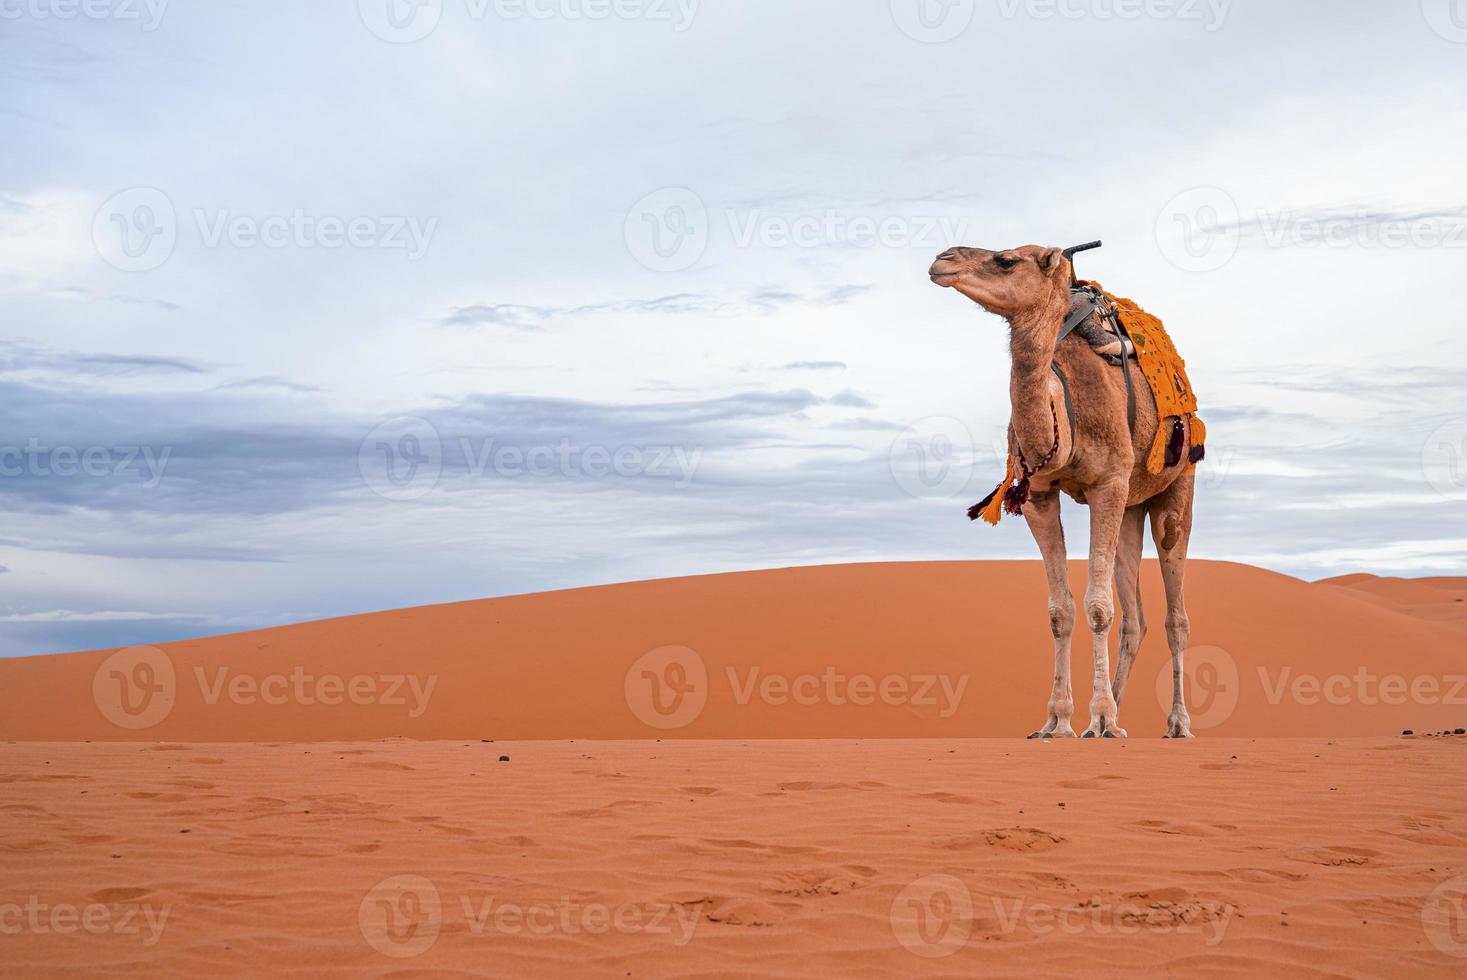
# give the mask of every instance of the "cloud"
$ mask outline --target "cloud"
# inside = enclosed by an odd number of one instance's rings
[[[182,312],[184,308],[180,304],[154,298],[140,297],[124,294],[97,294],[83,287],[75,286],[66,286],[50,290],[48,294],[63,298],[85,300],[91,302],[150,308],[170,313]]]
[[[0,374],[39,371],[78,376],[109,377],[144,375],[202,375],[210,370],[206,366],[186,359],[151,355],[125,355],[106,353],[83,353],[54,351],[0,339]]]
[[[849,366],[843,361],[794,361],[786,363],[781,367],[785,370],[804,371],[824,371],[833,370],[844,371]]]
[[[224,383],[217,386],[217,390],[226,391],[244,389],[274,389],[299,393],[319,393],[323,390],[317,386],[303,384],[275,376],[260,376]]]
[[[465,327],[500,327],[524,331],[538,331],[557,320],[614,315],[680,315],[699,314],[726,316],[751,313],[770,314],[784,307],[804,305],[835,306],[847,303],[870,291],[872,287],[861,285],[841,285],[808,292],[771,288],[762,288],[735,295],[717,295],[702,293],[680,293],[642,299],[634,299],[566,307],[538,306],[515,304],[477,304],[459,307],[451,311],[439,321],[442,326]]]
[[[206,617],[177,613],[158,613],[135,611],[101,611],[81,612],[63,609],[55,609],[24,613],[0,614],[0,623],[11,624],[33,624],[38,623],[59,624],[109,622],[185,621],[208,619]]]

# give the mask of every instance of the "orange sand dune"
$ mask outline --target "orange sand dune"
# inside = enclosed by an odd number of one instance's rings
[[[827,566],[656,581],[385,612],[143,648],[0,661],[0,738],[16,740],[342,741],[397,736],[428,739],[967,737],[1024,735],[1042,723],[1052,667],[1043,575],[1037,561]],[[1467,726],[1467,655],[1461,629],[1441,617],[1440,604],[1454,605],[1460,582],[1381,584],[1381,580],[1313,584],[1237,564],[1194,561],[1188,579],[1192,632],[1192,714],[1198,735],[1373,735]],[[1149,561],[1142,582],[1150,631],[1120,715],[1133,737],[1160,735],[1170,676],[1158,575]],[[1091,670],[1088,638],[1081,629],[1074,654],[1079,729],[1084,726]],[[1083,565],[1072,565],[1076,594],[1083,590]]]
[[[1397,738],[1078,742],[963,740],[748,742],[372,742],[310,745],[0,744],[0,852],[6,886],[0,896],[0,973],[16,976],[87,976],[864,977],[1451,977],[1467,972],[1467,739]]]
[[[1385,578],[1367,574],[1357,574],[1324,580],[1321,584],[1337,586],[1367,597],[1409,615],[1467,628],[1467,578],[1455,577],[1433,577],[1417,579]]]

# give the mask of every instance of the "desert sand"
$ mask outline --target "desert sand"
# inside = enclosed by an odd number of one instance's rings
[[[1461,976],[1466,966],[1467,739],[1372,739],[1218,739],[1056,743],[992,740],[346,743],[305,745],[25,744],[6,746],[1,760],[0,849],[6,873],[0,949],[6,975],[245,976],[911,976]]]
[[[1237,564],[1193,562],[1189,573],[1195,742],[1160,741],[1169,665],[1157,579],[1148,564],[1143,587],[1151,626],[1121,715],[1129,740],[1024,742],[1042,717],[1051,664],[1042,575],[1036,562],[846,565],[658,581],[387,612],[177,643],[0,661],[0,972],[6,975],[659,976],[1455,976],[1467,966],[1467,738],[1435,734],[1467,724],[1467,580],[1348,577],[1313,584]],[[1076,678],[1089,681],[1088,644],[1076,642]]]

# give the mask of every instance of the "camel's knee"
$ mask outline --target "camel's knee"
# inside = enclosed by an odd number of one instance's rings
[[[1076,612],[1073,598],[1068,595],[1058,598],[1052,598],[1048,607],[1048,611],[1052,634],[1057,640],[1071,635],[1073,630]]]
[[[1190,622],[1185,610],[1177,609],[1168,612],[1166,619],[1166,627],[1171,646],[1175,649],[1181,649],[1188,645],[1190,637]]]
[[[1144,624],[1138,618],[1131,616],[1123,616],[1120,631],[1120,641],[1122,650],[1133,651],[1138,649],[1144,638],[1146,630]]]
[[[1114,604],[1109,592],[1087,593],[1086,600],[1087,621],[1092,631],[1098,633],[1105,632],[1109,630],[1114,620]]]

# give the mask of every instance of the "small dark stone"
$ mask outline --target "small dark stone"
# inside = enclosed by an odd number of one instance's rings
[[[191,828],[183,828],[178,832],[182,834],[187,834],[191,833]]]
[[[1402,730],[1402,736],[1414,736],[1414,731],[1410,729]]]
[[[498,758],[500,762],[509,762],[511,758],[507,755],[502,755]]]
[[[1454,730],[1454,735],[1462,735],[1467,734],[1467,729],[1462,728],[1458,728]]]
[[[481,739],[480,741],[481,743],[492,744],[495,740],[487,739]]]

